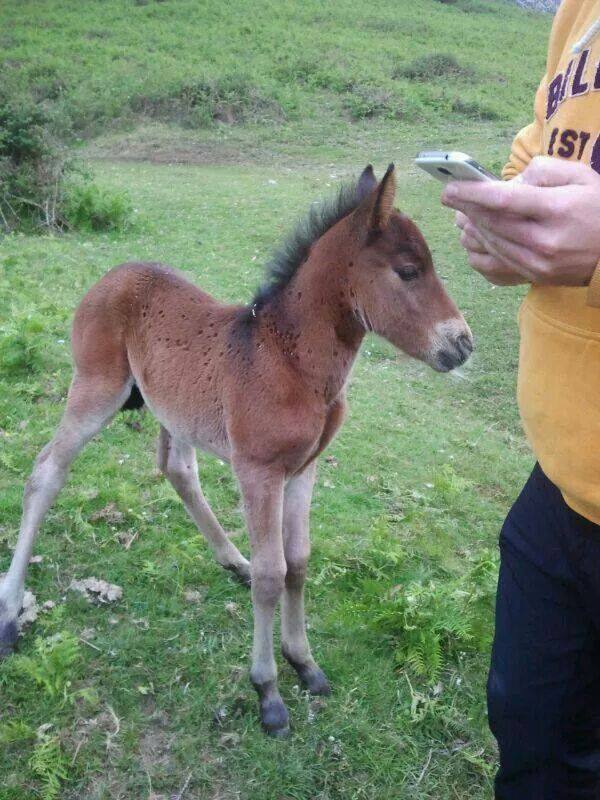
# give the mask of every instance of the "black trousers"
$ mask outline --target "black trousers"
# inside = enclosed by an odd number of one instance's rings
[[[537,465],[505,521],[500,538],[501,560],[496,613],[496,627],[488,685],[488,707],[490,727],[500,746],[500,767],[496,780],[496,800],[574,800],[578,798],[600,798],[600,527],[571,511],[554,485]]]

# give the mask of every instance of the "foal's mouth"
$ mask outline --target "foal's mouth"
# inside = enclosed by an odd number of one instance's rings
[[[472,353],[474,348],[473,339],[471,333],[463,333],[452,339],[448,339],[447,343],[434,354],[430,362],[431,366],[438,372],[448,372],[460,366],[466,362]]]
[[[439,372],[448,372],[464,364],[473,352],[474,347],[472,334],[468,326],[462,317],[456,317],[439,322],[435,326],[428,351],[424,360],[435,370]]]

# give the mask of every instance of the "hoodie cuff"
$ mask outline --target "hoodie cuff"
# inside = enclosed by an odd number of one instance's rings
[[[600,260],[596,267],[589,284],[587,294],[587,305],[598,308],[600,308]]]

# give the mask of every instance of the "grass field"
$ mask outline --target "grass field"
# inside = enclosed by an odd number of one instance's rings
[[[521,435],[513,397],[518,346],[515,316],[522,291],[493,289],[466,268],[449,213],[439,206],[439,188],[412,166],[414,152],[428,143],[464,148],[498,171],[515,130],[529,119],[532,94],[542,70],[549,20],[492,0],[362,4],[210,2],[51,2],[3,3],[0,46],[15,87],[34,92],[72,122],[82,158],[102,185],[129,193],[137,213],[129,230],[107,234],[11,235],[0,240],[0,570],[7,566],[18,528],[22,488],[36,453],[54,432],[70,380],[69,329],[72,313],[82,293],[112,265],[128,259],[162,260],[188,272],[203,288],[230,302],[250,298],[271,247],[311,202],[372,160],[380,174],[391,159],[399,166],[399,205],[420,224],[432,248],[437,266],[474,330],[478,351],[460,372],[441,377],[374,338],[366,340],[351,383],[349,420],[321,463],[312,514],[313,551],[307,592],[312,645],[335,690],[330,699],[317,704],[299,690],[289,669],[281,664],[281,686],[295,726],[289,741],[271,741],[261,733],[247,673],[251,626],[250,595],[216,566],[171,488],[156,473],[153,450],[158,426],[149,415],[123,414],[83,452],[42,531],[28,580],[39,604],[53,602],[25,632],[18,655],[0,664],[0,800],[39,798],[169,798],[182,792],[186,800],[335,800],[343,798],[478,800],[490,797],[496,753],[486,725],[484,692],[491,628],[497,528],[533,462]],[[238,494],[227,465],[201,457],[202,485],[224,527],[243,532]],[[123,598],[113,605],[94,606],[68,589],[71,580],[94,576],[122,586]]]

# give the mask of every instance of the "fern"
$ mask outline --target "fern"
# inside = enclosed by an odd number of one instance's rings
[[[414,670],[419,675],[427,679],[433,683],[438,680],[442,668],[443,660],[442,646],[440,638],[438,634],[432,631],[426,631],[419,634],[419,639],[416,643],[408,652],[406,657],[406,661]]]
[[[35,640],[35,656],[20,656],[15,661],[15,669],[27,675],[43,688],[51,697],[55,697],[65,692],[70,684],[73,669],[80,656],[78,640],[68,632],[62,632],[44,639],[39,637]]]
[[[34,729],[26,723],[20,720],[11,720],[0,725],[0,744],[11,744],[29,739],[34,737],[35,733]]]
[[[404,586],[396,588],[380,599],[374,618],[374,626],[396,641],[396,660],[399,666],[405,667],[431,683],[437,682],[448,659],[455,649],[480,651],[487,648],[495,584],[496,564],[487,555],[475,563],[467,575],[453,580],[431,581],[413,581]]]
[[[42,789],[41,794],[42,800],[55,800],[58,796],[61,782],[67,778],[68,772],[68,761],[62,750],[58,737],[43,734],[36,744],[29,760],[29,766],[41,783]]]

